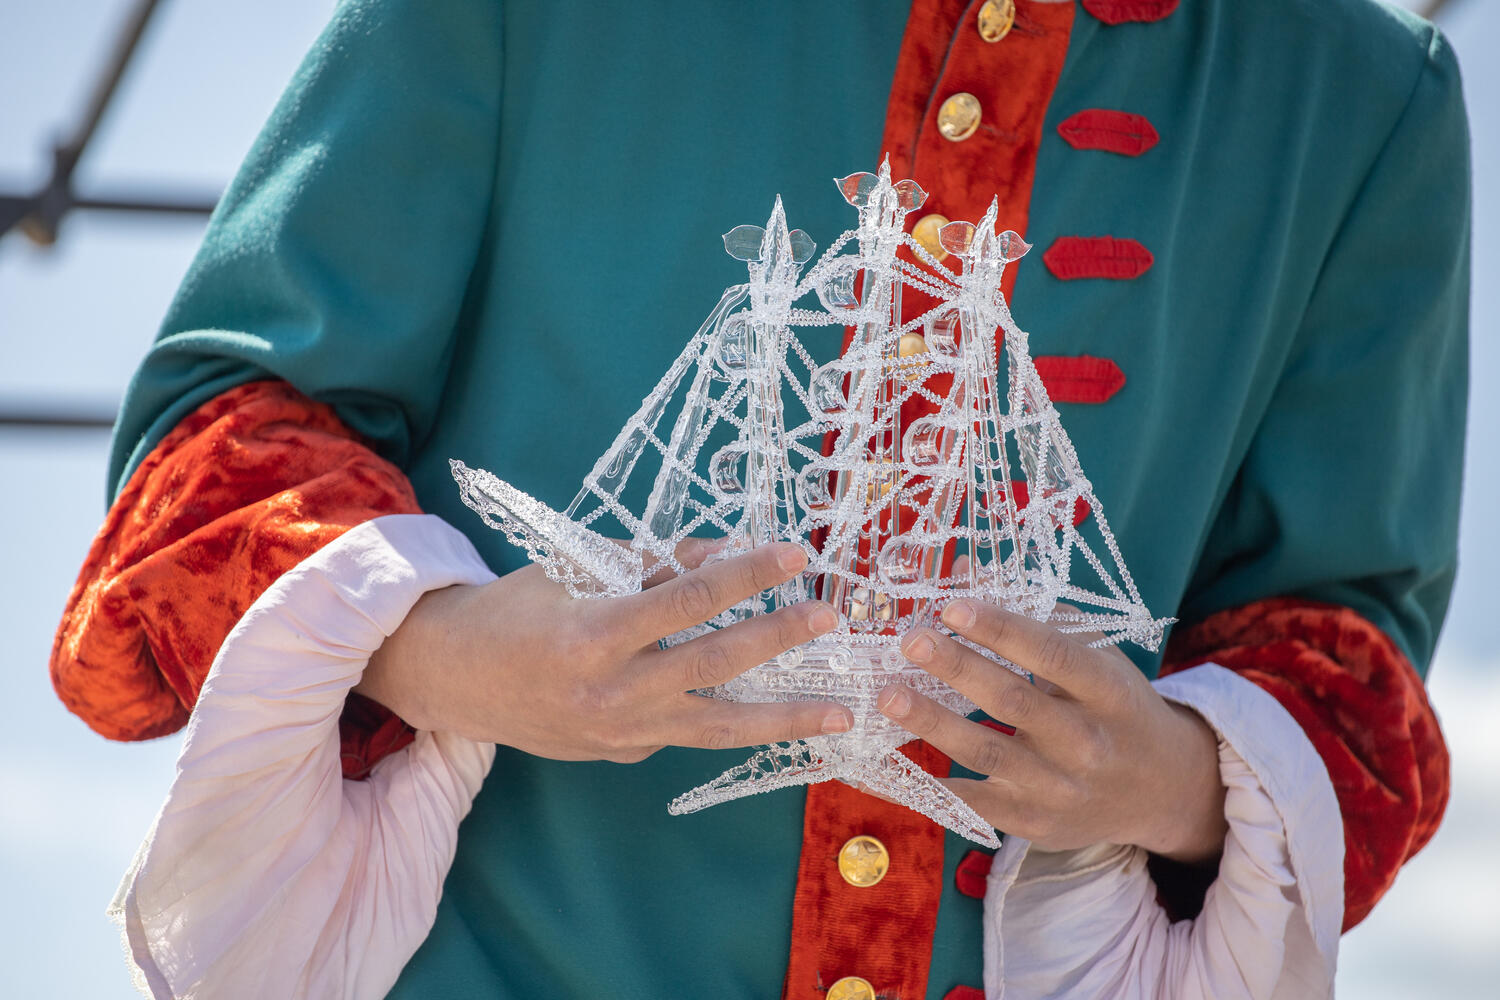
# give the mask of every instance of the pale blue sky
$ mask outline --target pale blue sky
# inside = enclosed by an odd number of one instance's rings
[[[0,593],[0,628],[8,637],[11,710],[0,734],[0,873],[6,903],[0,919],[0,962],[8,997],[131,997],[115,933],[102,912],[171,779],[175,737],[145,745],[110,745],[92,734],[56,703],[45,673],[52,632],[76,570],[102,515],[105,436],[93,432],[0,431]],[[1434,669],[1432,691],[1455,752],[1454,800],[1445,827],[1368,922],[1345,939],[1340,995],[1363,998],[1490,997],[1500,977],[1500,870],[1492,845],[1500,819],[1500,621],[1492,561],[1500,549],[1500,527],[1489,514],[1500,482],[1500,396],[1492,388],[1500,376],[1500,124],[1500,5],[1491,0],[1452,0],[1445,22],[1464,69],[1473,122],[1476,174],[1474,377],[1460,584]],[[227,179],[330,8],[329,0],[165,2],[80,175],[79,188],[150,181],[171,188],[217,190]],[[201,233],[201,223],[78,215],[68,220],[57,248],[41,252],[15,235],[0,242],[0,401],[45,399],[113,403],[148,342]],[[129,0],[0,0],[0,188],[25,187],[45,176],[47,138],[71,123]]]

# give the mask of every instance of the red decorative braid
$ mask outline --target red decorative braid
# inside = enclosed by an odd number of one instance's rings
[[[982,989],[965,985],[958,985],[945,994],[943,1000],[984,1000],[984,993]]]
[[[140,741],[170,733],[184,725],[219,646],[250,605],[280,575],[352,527],[381,514],[421,512],[402,472],[367,449],[327,406],[313,402],[282,382],[260,381],[228,390],[189,415],[147,456],[113,504],[80,572],[55,639],[51,661],[53,685],[66,706],[104,737]],[[412,732],[384,707],[352,694],[341,725],[345,776],[362,778],[378,759],[410,741]]]
[[[1083,7],[1093,16],[1105,24],[1116,25],[1128,22],[1152,22],[1161,20],[1171,15],[1178,8],[1180,0],[1082,0]]]
[[[988,878],[993,864],[993,855],[979,850],[970,850],[961,861],[955,872],[955,884],[959,892],[972,898],[982,898],[986,895]]]
[[[1159,135],[1150,121],[1142,115],[1101,109],[1087,109],[1071,116],[1057,126],[1060,136],[1076,149],[1108,151],[1127,156],[1140,156],[1158,143]]]
[[[1113,360],[1085,355],[1073,356],[1043,356],[1034,358],[1034,363],[1050,399],[1054,402],[1095,404],[1105,402],[1124,387],[1126,380],[1124,373]]]
[[[1059,237],[1043,255],[1045,266],[1060,280],[1095,278],[1118,280],[1131,280],[1144,274],[1154,263],[1154,257],[1145,246],[1133,239],[1119,239],[1107,237]]]
[[[1338,797],[1345,828],[1345,931],[1360,922],[1392,883],[1401,865],[1427,843],[1441,819],[1449,794],[1449,754],[1420,677],[1388,636],[1349,608],[1280,597],[1220,612],[1200,623],[1173,632],[1162,675],[1210,661],[1234,671],[1272,694],[1304,729],[1325,764]]]

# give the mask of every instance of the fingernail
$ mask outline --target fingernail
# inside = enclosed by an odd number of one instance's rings
[[[910,639],[902,650],[907,659],[916,663],[926,662],[932,658],[936,651],[936,646],[931,637],[924,633],[920,633],[914,638]]]
[[[830,606],[824,605],[817,608],[810,616],[808,622],[810,628],[817,633],[825,633],[837,627],[839,623],[839,616]]]
[[[894,719],[901,719],[908,715],[912,707],[912,703],[910,695],[905,688],[895,687],[888,691],[879,707],[883,714]]]
[[[943,622],[953,628],[961,630],[972,626],[976,619],[976,611],[969,601],[955,601],[948,604],[942,614]]]
[[[807,555],[799,546],[787,544],[781,546],[777,556],[778,565],[785,571],[790,572],[799,571],[807,565]]]
[[[852,715],[847,709],[835,709],[828,713],[822,723],[822,733],[827,734],[834,734],[848,732],[852,726]]]

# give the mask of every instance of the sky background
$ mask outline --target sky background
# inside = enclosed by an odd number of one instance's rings
[[[76,572],[102,517],[107,436],[103,431],[0,430],[0,625],[13,710],[0,731],[0,963],[4,995],[31,998],[131,998],[117,933],[102,914],[171,780],[178,738],[128,745],[106,743],[64,710],[51,691],[46,666],[52,635]],[[1500,867],[1494,846],[1500,819],[1500,591],[1492,567],[1500,546],[1500,526],[1490,513],[1500,485],[1500,397],[1488,385],[1500,376],[1500,116],[1500,2],[1453,0],[1441,19],[1463,66],[1474,140],[1475,208],[1472,393],[1459,583],[1430,679],[1431,693],[1454,753],[1453,797],[1444,826],[1367,921],[1344,938],[1338,994],[1355,998],[1492,998],[1500,980]],[[224,186],[332,6],[329,0],[164,2],[76,179],[81,192],[121,187],[213,193]],[[38,249],[17,234],[0,240],[0,409],[80,407],[92,412],[113,410],[201,236],[202,221],[86,214],[70,216],[54,249]],[[129,7],[129,0],[0,0],[0,191],[29,191],[47,176],[50,140],[71,127]]]

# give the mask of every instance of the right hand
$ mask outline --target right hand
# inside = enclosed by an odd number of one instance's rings
[[[806,566],[806,554],[794,543],[778,543],[702,567],[712,543],[689,539],[676,554],[689,571],[626,597],[575,599],[533,565],[481,586],[456,586],[424,594],[401,625],[372,656],[356,691],[384,704],[415,728],[454,732],[477,741],[498,743],[551,759],[638,762],[665,745],[717,749],[758,745],[847,731],[854,721],[850,709],[831,702],[735,704],[691,693],[714,686],[838,626],[838,614],[826,603],[807,602],[758,616],[663,651],[657,641],[705,621],[754,594],[790,579]]]

